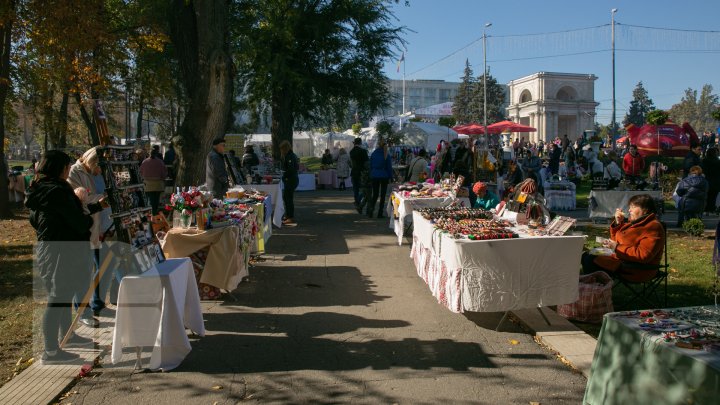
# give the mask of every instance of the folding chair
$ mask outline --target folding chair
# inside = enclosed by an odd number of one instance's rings
[[[663,285],[663,308],[667,307],[667,283],[669,266],[668,261],[668,250],[667,225],[661,221],[664,234],[663,261],[659,264],[655,265],[629,262],[623,262],[620,270],[657,270],[657,273],[652,277],[643,281],[638,281],[628,280],[625,274],[621,271],[614,272],[613,276],[615,283],[614,288],[622,284],[630,293],[630,297],[623,307],[630,309],[639,309],[639,307],[635,307],[635,303],[641,303],[645,305],[649,308],[655,307],[659,300],[658,289]],[[657,298],[657,302],[653,301]]]

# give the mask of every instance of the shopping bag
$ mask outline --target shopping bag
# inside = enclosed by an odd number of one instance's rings
[[[610,276],[605,272],[600,271],[585,275],[579,277],[579,297],[577,301],[571,304],[558,305],[557,310],[558,314],[568,319],[584,322],[593,323],[601,323],[604,313],[613,312],[612,295],[612,290],[613,282]]]

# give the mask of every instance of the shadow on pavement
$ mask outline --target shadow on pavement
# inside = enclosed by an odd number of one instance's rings
[[[410,338],[394,341],[375,339],[361,342],[353,341],[340,341],[326,338],[270,335],[273,331],[269,331],[268,335],[251,335],[217,334],[209,335],[198,341],[177,372],[190,371],[210,374],[232,370],[237,373],[256,373],[298,370],[312,370],[339,371],[364,369],[383,370],[394,368],[407,368],[417,370],[425,370],[440,368],[456,371],[468,371],[472,368],[496,368],[483,351],[479,344],[470,342],[457,342],[449,339],[425,340]],[[240,322],[244,319],[242,315],[230,316],[235,322]]]
[[[318,267],[272,267],[258,266],[252,270],[249,282],[242,283],[231,293],[237,301],[228,301],[224,305],[233,305],[255,308],[290,307],[350,306],[358,305],[365,306],[384,300],[390,297],[377,295],[374,291],[375,284],[370,281],[370,277],[363,275],[356,267],[342,266]]]

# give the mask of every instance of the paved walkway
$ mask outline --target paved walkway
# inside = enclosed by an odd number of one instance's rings
[[[220,404],[250,401],[277,403],[481,403],[580,403],[584,392],[585,378],[556,359],[555,354],[537,343],[515,323],[504,321],[498,333],[494,330],[503,314],[453,314],[437,303],[416,273],[409,255],[409,245],[397,246],[396,237],[387,229],[387,220],[369,219],[354,212],[351,190],[345,192],[320,191],[297,194],[299,227],[278,229],[269,242],[265,261],[251,269],[250,282],[244,283],[233,293],[237,301],[203,303],[208,336],[193,341],[193,350],[179,368],[168,373],[132,374],[129,368],[104,368],[96,377],[82,380],[62,403],[83,404],[197,403]]]

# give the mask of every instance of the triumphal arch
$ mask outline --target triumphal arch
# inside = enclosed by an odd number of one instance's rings
[[[543,72],[540,72],[508,82],[509,100],[509,105],[506,110],[508,119],[515,122],[537,128],[537,132],[518,134],[533,142],[540,140],[548,141],[566,134],[572,141],[582,135],[584,130],[590,130],[594,128],[597,103],[594,99],[594,83],[597,78],[594,74],[582,74]]]

